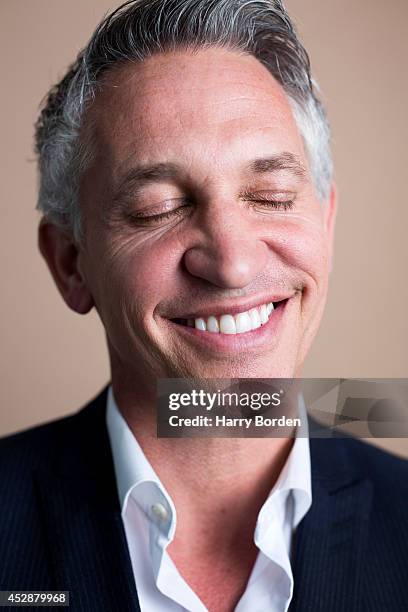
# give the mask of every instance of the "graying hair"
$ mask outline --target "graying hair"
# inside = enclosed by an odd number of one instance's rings
[[[281,0],[132,0],[125,3],[103,20],[62,80],[50,90],[36,125],[36,151],[39,163],[40,184],[37,208],[52,222],[59,227],[70,231],[77,242],[83,239],[83,226],[79,198],[80,177],[90,160],[91,153],[86,142],[81,141],[80,134],[84,113],[94,99],[103,74],[112,67],[131,61],[141,61],[157,53],[182,49],[199,49],[213,46],[249,53],[259,60],[281,84],[289,99],[306,151],[316,192],[323,203],[327,199],[330,191],[332,172],[330,145],[330,132],[324,109],[315,92],[316,86],[312,79],[308,54],[302,45]]]

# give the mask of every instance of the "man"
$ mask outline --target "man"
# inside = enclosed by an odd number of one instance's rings
[[[352,439],[310,440],[303,438],[157,438],[156,433],[156,381],[160,378],[298,378],[324,309],[330,268],[336,201],[332,178],[327,121],[313,88],[307,57],[279,0],[138,0],[126,3],[102,22],[70,71],[50,93],[36,128],[41,182],[38,208],[43,212],[38,243],[65,303],[81,315],[96,307],[105,328],[111,366],[112,384],[78,414],[2,440],[1,589],[69,591],[73,610],[252,610],[382,610],[406,610],[407,463]]]

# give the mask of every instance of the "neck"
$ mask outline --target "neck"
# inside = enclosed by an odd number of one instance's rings
[[[147,398],[137,397],[115,385],[112,381],[114,396],[121,413],[165,487],[173,498],[178,509],[185,507],[191,510],[198,506],[202,515],[203,511],[210,514],[232,503],[238,511],[239,499],[244,504],[250,503],[261,506],[277,479],[294,443],[292,438],[157,438],[157,424],[154,406]],[[205,510],[202,502],[205,498]]]
[[[113,393],[120,411],[161,481],[172,498],[177,510],[177,527],[175,537],[169,545],[167,551],[183,576],[204,601],[212,601],[207,587],[216,580],[221,583],[222,601],[217,600],[216,609],[234,608],[245,587],[259,551],[253,539],[259,512],[279,476],[293,446],[293,438],[157,438],[157,428],[154,401],[131,392],[118,385],[112,376]],[[225,593],[225,584],[229,585],[229,592]]]

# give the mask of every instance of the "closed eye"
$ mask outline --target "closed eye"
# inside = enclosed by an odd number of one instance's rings
[[[295,194],[291,193],[282,193],[271,196],[266,194],[258,193],[247,192],[241,196],[243,199],[253,204],[257,204],[262,206],[268,208],[276,210],[289,210],[293,208],[295,200]]]
[[[192,205],[190,201],[186,199],[180,201],[185,203],[170,210],[167,210],[161,213],[154,214],[152,215],[146,214],[146,210],[133,212],[129,213],[129,217],[132,223],[142,226],[153,225],[160,223],[160,222],[183,216],[185,216]]]
[[[251,202],[258,204],[260,204],[265,207],[278,210],[287,210],[292,209],[294,205],[294,201],[292,200],[283,201],[277,200],[254,200]]]

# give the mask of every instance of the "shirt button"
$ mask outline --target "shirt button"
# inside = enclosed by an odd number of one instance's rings
[[[158,521],[163,522],[167,519],[168,515],[168,513],[165,507],[160,503],[156,503],[151,506],[151,511],[154,516]]]

